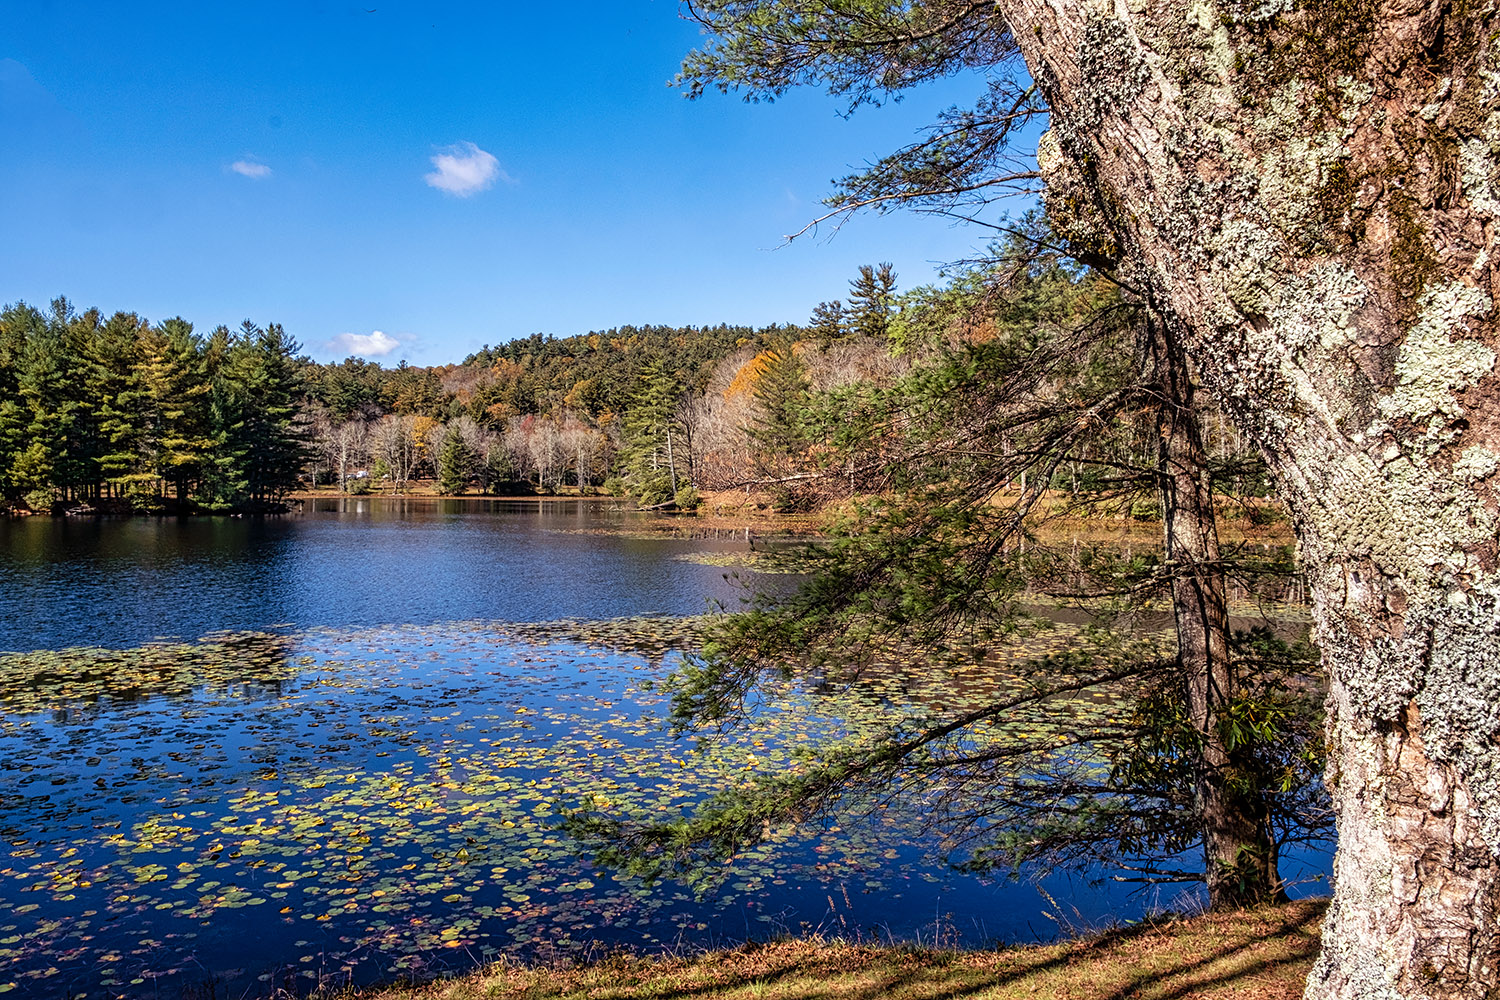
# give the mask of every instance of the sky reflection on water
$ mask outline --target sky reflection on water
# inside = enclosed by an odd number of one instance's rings
[[[262,518],[34,518],[0,523],[0,650],[16,651],[82,645],[127,646],[162,637],[194,638],[210,631],[290,624],[307,627],[483,620],[519,621],[703,613],[710,597],[735,602],[741,593],[720,568],[670,560],[672,556],[701,549],[744,550],[744,541],[705,542],[621,533],[638,517],[595,501],[399,500],[367,498],[310,503],[304,513]]]
[[[0,988],[97,990],[144,996],[207,982],[249,995],[266,984],[299,987],[464,966],[486,955],[622,943],[646,949],[803,930],[967,944],[1052,937],[1051,905],[1030,885],[956,875],[933,857],[916,814],[787,834],[747,855],[701,898],[681,883],[647,885],[592,866],[554,828],[555,803],[601,797],[674,810],[758,767],[787,767],[786,749],[826,723],[795,721],[804,709],[842,726],[836,702],[790,689],[788,703],[719,757],[686,765],[687,749],[655,728],[661,698],[636,683],[669,667],[657,655],[509,623],[699,614],[713,597],[733,604],[743,592],[722,568],[681,559],[692,552],[743,553],[744,538],[691,539],[632,532],[632,516],[601,503],[371,500],[326,504],[283,518],[25,520],[0,525],[0,649],[23,651],[89,646],[117,649],[0,658],[0,919]],[[1137,915],[1176,898],[1057,876],[1043,883],[1064,917],[1088,924]],[[1289,859],[1285,874],[1318,873],[1327,856]],[[132,649],[160,636],[181,636],[185,643]]]

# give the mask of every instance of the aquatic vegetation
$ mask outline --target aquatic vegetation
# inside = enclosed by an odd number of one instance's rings
[[[738,569],[749,569],[761,574],[796,573],[803,571],[789,553],[774,551],[719,552],[691,552],[678,555],[677,560],[698,564]]]
[[[644,682],[661,680],[669,651],[693,646],[699,622],[662,618],[530,625],[464,624],[351,631],[236,633],[127,650],[75,649],[0,656],[0,990],[132,993],[170,979],[326,983],[430,972],[502,953],[536,956],[580,952],[600,942],[659,949],[687,933],[817,921],[859,892],[899,898],[903,886],[941,881],[905,816],[877,811],[844,827],[781,831],[725,868],[660,885],[592,864],[558,828],[562,809],[584,807],[638,815],[671,813],[769,770],[793,768],[804,749],[819,741],[852,739],[944,690],[949,701],[967,688],[952,677],[866,676],[858,686],[815,694],[790,681],[765,707],[760,724],[734,740],[700,748],[668,739],[656,722],[664,699]],[[1027,726],[1078,725],[1077,711]],[[976,695],[997,679],[969,681]]]

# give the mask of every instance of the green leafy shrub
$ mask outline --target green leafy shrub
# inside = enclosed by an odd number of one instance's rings
[[[633,487],[638,503],[642,506],[655,506],[671,500],[674,496],[670,477],[663,472],[641,477],[634,482]]]
[[[53,487],[45,487],[26,492],[21,497],[23,504],[30,510],[37,513],[49,513],[59,498],[57,492]]]
[[[154,514],[161,513],[165,508],[164,500],[149,483],[138,481],[131,481],[123,489],[124,497],[132,511],[143,514]]]

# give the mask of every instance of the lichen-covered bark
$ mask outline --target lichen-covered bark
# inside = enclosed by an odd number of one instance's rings
[[[1500,994],[1496,915],[1500,902],[1500,560],[1500,379],[1496,379],[1500,142],[1500,22],[1493,4],[1465,0],[998,0],[1054,115],[1040,154],[1055,218],[1102,218],[1104,225],[1069,236],[1127,262],[1124,278],[1162,303],[1182,329],[1213,392],[1257,435],[1291,508],[1313,584],[1315,625],[1331,677],[1329,727],[1340,844],[1323,954],[1308,984],[1309,998],[1478,997]]]

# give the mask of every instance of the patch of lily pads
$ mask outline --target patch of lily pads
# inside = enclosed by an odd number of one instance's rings
[[[786,552],[753,550],[740,552],[730,551],[695,551],[683,553],[673,557],[677,560],[701,565],[748,570],[761,574],[794,574],[805,572],[805,567],[801,566],[793,554]]]
[[[665,697],[655,689],[679,652],[702,641],[703,618],[524,624],[467,623],[343,631],[235,633],[127,650],[71,649],[0,657],[0,993],[103,996],[150,995],[165,983],[212,982],[238,994],[271,986],[294,989],[459,968],[493,956],[564,957],[604,945],[657,949],[719,927],[825,919],[851,891],[899,900],[904,887],[942,878],[922,850],[938,848],[915,815],[873,807],[842,825],[779,829],[726,865],[683,882],[653,884],[595,865],[558,829],[562,809],[584,808],[640,818],[677,816],[707,796],[771,770],[796,768],[811,746],[867,738],[908,717],[953,713],[1029,683],[1021,664],[1076,641],[1076,628],[1033,633],[1015,655],[965,663],[892,657],[852,682],[814,687],[792,680],[768,689],[752,725],[732,738],[700,743],[670,740],[658,724]],[[1118,706],[1105,692],[1027,707],[995,725],[993,735],[1059,742],[1107,721]]]

